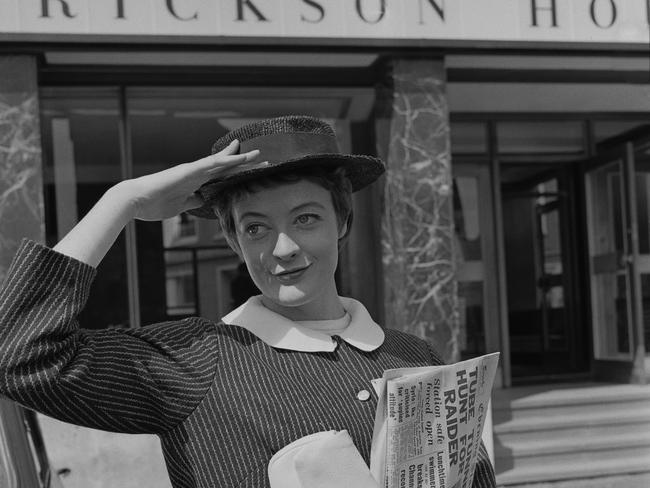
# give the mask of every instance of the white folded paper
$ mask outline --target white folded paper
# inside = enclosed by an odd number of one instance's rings
[[[303,437],[286,446],[276,453],[271,459],[268,466],[268,471],[271,487],[278,488],[375,488],[379,486],[372,476],[368,467],[359,453],[347,431],[332,431],[320,432]]]

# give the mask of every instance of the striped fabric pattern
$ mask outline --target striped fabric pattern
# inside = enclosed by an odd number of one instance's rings
[[[154,433],[159,435],[173,487],[268,487],[267,464],[272,454],[298,438],[318,431],[347,429],[364,459],[368,462],[377,397],[369,380],[380,376],[385,368],[440,364],[440,360],[424,341],[394,330],[386,330],[386,343],[371,353],[361,351],[339,339],[335,352],[309,353],[273,349],[243,328],[193,318],[135,329],[80,330],[75,318],[83,307],[96,271],[91,267],[32,242],[24,242],[15,258],[0,294],[0,392],[27,407],[68,422],[106,430],[130,433]],[[494,472],[483,448],[473,487],[495,487]],[[366,401],[357,400],[358,391],[368,390],[372,397]]]

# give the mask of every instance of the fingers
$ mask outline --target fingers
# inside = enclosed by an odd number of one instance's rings
[[[260,151],[256,149],[242,154],[237,154],[239,147],[239,140],[235,139],[227,146],[222,150],[215,154],[221,156],[235,156],[237,155],[246,157],[246,161],[252,161],[256,159],[259,155]]]
[[[234,154],[239,146],[238,140],[234,140],[225,148],[219,152],[196,161],[175,167],[169,170],[178,172],[178,177],[184,179],[186,183],[193,187],[197,187],[216,177],[268,164],[267,161],[257,161],[260,155],[260,151],[256,149],[242,154]]]
[[[264,161],[262,162],[253,162],[249,163],[245,162],[231,162],[222,164],[216,167],[212,168],[207,171],[207,176],[211,178],[220,175],[226,175],[232,173],[246,170],[258,167],[262,167],[268,165],[268,161]]]
[[[187,198],[184,207],[182,211],[185,211],[201,207],[204,203],[204,201],[200,194],[195,192]]]
[[[222,151],[198,160],[199,166],[211,173],[215,170],[218,170],[223,167],[228,167],[245,163],[254,163],[259,157],[260,151],[256,149],[242,154],[228,154],[228,149],[236,146],[232,145]]]
[[[258,159],[260,155],[260,149],[256,149],[243,154],[245,154],[246,157],[246,161],[249,162],[254,161]]]
[[[231,155],[236,153],[239,147],[239,141],[238,139],[234,139],[230,144],[216,154],[217,155]]]

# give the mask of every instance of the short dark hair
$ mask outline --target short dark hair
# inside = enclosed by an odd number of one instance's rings
[[[239,246],[237,241],[236,228],[232,212],[233,204],[246,195],[257,191],[261,188],[271,188],[278,185],[306,180],[316,184],[329,191],[340,230],[347,224],[346,232],[339,240],[339,249],[344,244],[350,231],[353,217],[352,200],[352,186],[342,167],[331,169],[314,166],[303,170],[284,172],[270,175],[266,177],[242,182],[226,188],[218,195],[213,204],[214,211],[218,218],[228,244],[239,254]]]

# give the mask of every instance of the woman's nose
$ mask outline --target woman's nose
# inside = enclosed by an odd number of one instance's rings
[[[286,234],[284,233],[279,233],[276,242],[275,246],[273,250],[273,254],[276,258],[281,259],[289,259],[295,257],[299,250],[300,249],[297,243]]]

